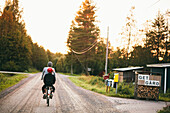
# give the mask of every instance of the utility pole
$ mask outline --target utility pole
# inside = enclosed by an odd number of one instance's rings
[[[106,54],[106,58],[105,69],[105,73],[107,76],[107,70],[108,58],[108,44],[109,32],[109,26],[107,29],[107,43]]]
[[[73,52],[72,50],[71,57],[71,75],[73,75],[73,60],[72,62],[73,58]]]

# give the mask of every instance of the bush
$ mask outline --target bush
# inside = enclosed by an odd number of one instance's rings
[[[92,77],[92,78],[89,83],[92,85],[96,85],[98,82],[97,78],[96,77]]]
[[[5,75],[0,73],[0,84],[3,84],[6,80],[7,82]]]
[[[118,89],[117,90],[119,94],[133,95],[134,95],[134,87],[132,83],[127,83],[123,82],[118,84]]]
[[[101,77],[96,77],[92,76],[89,82],[89,84],[94,85],[96,85],[100,87],[104,86],[103,78]]]
[[[39,72],[37,69],[33,68],[28,68],[28,70],[23,71],[25,72],[34,73]]]
[[[113,79],[114,75],[114,72],[110,72],[109,79]]]

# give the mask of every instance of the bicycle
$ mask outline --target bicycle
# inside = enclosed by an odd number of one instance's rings
[[[53,98],[50,98],[50,96],[52,93],[51,89],[52,91],[52,87],[50,86],[46,86],[47,93],[46,91],[47,95],[47,98],[46,96],[47,102],[47,106],[49,106],[49,100]]]

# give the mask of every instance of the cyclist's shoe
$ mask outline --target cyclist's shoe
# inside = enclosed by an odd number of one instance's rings
[[[52,92],[49,97],[50,97],[51,100],[53,96]]]
[[[45,93],[43,96],[43,99],[46,99],[47,97],[47,95]]]

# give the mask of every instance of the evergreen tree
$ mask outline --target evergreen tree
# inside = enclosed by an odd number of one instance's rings
[[[33,53],[32,57],[33,67],[35,68],[41,71],[42,71],[43,67],[46,67],[48,62],[48,58],[47,54],[45,50],[42,46],[40,46],[36,43],[34,43],[33,46],[33,51],[32,49]]]
[[[99,34],[99,29],[95,24],[95,7],[96,9],[95,5],[91,5],[93,4],[88,0],[85,0],[85,2],[83,2],[81,8],[80,6],[80,10],[77,13],[76,18],[75,16],[75,21],[73,21],[70,29],[69,36],[67,43],[67,44],[70,49],[71,52],[72,50],[75,54],[79,54],[77,56],[82,63],[82,64],[85,68],[85,73],[88,74],[87,70],[88,66],[89,68],[90,62],[94,60],[95,50],[95,48],[91,48],[89,51],[85,51],[89,49],[89,47],[95,44],[96,44]]]
[[[150,64],[155,63],[156,60],[153,56],[153,55],[149,49],[141,46],[134,47],[134,50],[132,51],[130,57],[131,55],[130,60],[130,64],[133,66],[146,66],[146,64]]]
[[[7,1],[6,2],[5,8],[4,8],[1,16],[0,17],[0,45],[2,45],[0,48],[0,68],[1,70],[18,71],[24,71],[28,69],[31,65],[32,64],[31,57],[32,51],[31,53],[32,42],[31,37],[26,34],[25,25],[25,24],[21,17],[21,12],[23,11],[19,11],[18,0],[13,0],[13,2]]]
[[[164,49],[169,49],[167,48],[166,48],[168,43],[166,37],[168,37],[167,26],[165,23],[165,19],[164,19],[163,15],[160,14],[160,12],[158,12],[158,16],[157,17],[154,21],[152,27],[154,28],[152,29],[147,33],[146,34],[147,38],[148,37],[147,47],[152,51],[152,54],[153,52],[155,57],[156,55],[157,63],[161,62],[159,60],[159,59],[164,57],[164,55],[168,56],[166,55],[168,54],[164,54],[162,51],[164,50],[167,51]]]

